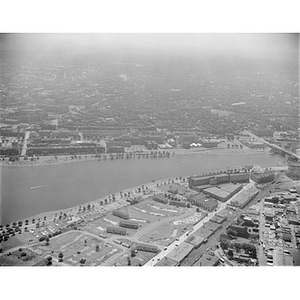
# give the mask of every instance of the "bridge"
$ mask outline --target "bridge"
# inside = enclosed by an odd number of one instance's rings
[[[290,156],[288,157],[292,157],[299,161],[300,161],[300,155],[297,155],[297,154],[290,151],[279,146],[268,142],[264,139],[259,137],[248,131],[244,131],[251,137],[252,137],[257,140],[267,145],[271,148],[281,151],[281,152],[286,154]]]

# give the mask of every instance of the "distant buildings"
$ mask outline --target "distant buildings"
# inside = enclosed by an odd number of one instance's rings
[[[273,172],[270,172],[266,173],[253,173],[252,172],[251,179],[257,183],[265,183],[273,181],[275,178],[275,173]]]

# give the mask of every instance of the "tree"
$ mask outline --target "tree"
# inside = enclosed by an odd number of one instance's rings
[[[47,257],[47,263],[46,261],[47,265],[48,266],[52,265],[52,257],[50,256]]]
[[[229,246],[229,242],[222,242],[221,241],[220,246],[223,250],[227,250]]]
[[[231,249],[228,250],[228,255],[231,260],[233,257],[233,250]]]
[[[99,245],[96,245],[96,252],[99,252],[100,250],[100,249]]]
[[[79,262],[80,262],[81,266],[82,266],[86,263],[86,259],[85,258],[81,258]]]
[[[59,261],[62,262],[63,260],[63,254],[61,251],[58,256],[59,257]]]
[[[48,237],[44,240],[46,240],[46,244],[44,245],[48,246],[49,244],[49,237]]]
[[[198,209],[197,207],[196,212],[198,212],[199,214],[200,210],[199,207]]]

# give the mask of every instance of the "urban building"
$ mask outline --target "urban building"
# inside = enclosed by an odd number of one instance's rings
[[[164,204],[168,204],[169,199],[163,194],[160,194],[153,196],[153,200],[160,203]]]
[[[194,205],[199,207],[202,208],[207,211],[211,211],[215,210],[218,206],[218,202],[214,199],[212,198],[208,198],[200,194],[196,194],[198,195],[191,196],[189,199],[189,202]]]
[[[251,179],[257,183],[265,183],[273,181],[275,178],[275,173],[252,173]]]
[[[123,220],[119,222],[119,226],[121,227],[133,229],[137,229],[139,228],[139,224],[137,222],[125,220],[123,222]]]
[[[188,243],[184,242],[180,243],[178,247],[177,247],[168,254],[167,257],[175,261],[179,264],[187,257],[189,253],[193,250],[194,246]]]
[[[122,235],[126,235],[127,231],[126,233],[126,229],[114,226],[110,226],[106,228],[106,232],[109,233]]]
[[[179,207],[186,207],[187,205],[187,203],[182,201],[169,200],[168,204],[171,205]]]
[[[206,253],[200,258],[199,262],[199,266],[208,267],[214,266],[218,266],[220,261],[218,256],[217,256],[212,252],[208,252],[210,253]]]
[[[123,219],[128,220],[129,218],[129,213],[125,211],[118,209],[119,210],[114,210],[112,213],[113,215]]]
[[[140,251],[151,252],[155,253],[159,252],[159,251],[158,247],[154,245],[146,244],[138,243],[136,246],[136,250]]]

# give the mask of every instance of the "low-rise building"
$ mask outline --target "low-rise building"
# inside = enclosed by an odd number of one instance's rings
[[[151,252],[155,253],[159,252],[159,251],[158,247],[154,245],[146,244],[138,243],[136,246],[136,250],[140,251]]]
[[[123,220],[119,222],[119,226],[121,227],[133,229],[137,229],[139,228],[139,224],[136,222],[127,220]]]
[[[113,215],[123,219],[128,220],[129,218],[129,213],[123,210],[117,209],[119,210],[114,210],[112,213]]]
[[[184,242],[182,242],[182,243],[168,254],[167,257],[175,261],[179,264],[183,261],[184,257],[185,259],[189,253],[193,250],[194,246],[188,243]]]
[[[126,229],[114,226],[109,226],[106,228],[106,232],[109,233],[122,235],[126,235],[127,231],[126,233]]]
[[[211,253],[206,253],[200,258],[199,262],[199,266],[207,267],[214,266],[218,266],[220,261],[219,257],[214,254],[215,253],[209,252]]]

